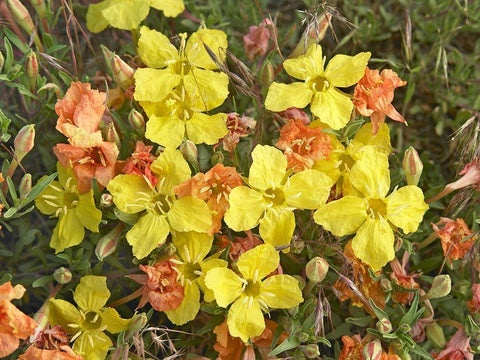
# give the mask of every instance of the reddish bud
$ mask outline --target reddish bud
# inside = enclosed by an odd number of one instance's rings
[[[105,131],[105,139],[109,142],[115,143],[119,149],[121,146],[121,140],[117,131],[114,124],[112,123],[110,123],[106,126]]]
[[[55,271],[53,275],[54,279],[60,284],[66,284],[70,282],[72,278],[72,274],[70,270],[66,268],[62,267],[61,267],[56,270]]]
[[[192,141],[188,140],[184,140],[180,146],[179,149],[182,154],[187,161],[188,162],[195,165],[199,168],[198,155],[198,150],[196,146]]]
[[[408,185],[418,185],[419,180],[423,170],[423,164],[419,156],[417,151],[411,146],[405,151],[403,162],[403,169],[406,179]]]
[[[23,126],[18,133],[14,141],[15,154],[19,162],[23,159],[25,155],[33,149],[35,138],[35,125],[33,124]]]
[[[320,352],[317,344],[310,344],[303,346],[299,346],[299,350],[300,348],[304,354],[306,358],[311,359],[318,358],[316,357],[320,356]]]
[[[107,234],[100,239],[96,247],[95,252],[96,255],[99,260],[102,261],[108,256],[114,253],[116,249],[119,240],[123,232],[124,225],[120,222],[116,227]]]
[[[308,279],[313,282],[318,283],[322,281],[326,276],[329,269],[329,265],[327,261],[320,257],[313,257],[307,264],[305,268],[305,272]]]
[[[26,73],[27,75],[31,81],[35,81],[36,78],[38,74],[38,70],[39,66],[37,57],[35,53],[31,51],[32,52],[29,52],[26,58],[26,64],[25,62],[26,69]]]
[[[126,337],[128,337],[134,334],[145,327],[147,325],[148,319],[146,314],[144,313],[138,313],[140,314],[135,314],[129,324],[126,333]]]
[[[21,200],[25,199],[28,194],[30,193],[32,186],[32,178],[31,174],[27,173],[22,178],[20,182],[19,188],[20,198]]]
[[[391,332],[393,328],[391,323],[387,318],[383,318],[376,323],[377,330],[381,333],[383,334],[387,334]]]
[[[30,34],[35,31],[35,27],[33,23],[32,19],[28,11],[22,3],[18,0],[7,0],[7,5],[11,13],[15,20],[26,32]]]
[[[129,114],[128,117],[128,121],[131,127],[138,130],[145,129],[145,120],[142,114],[138,111],[134,109],[132,109]]]
[[[110,194],[107,193],[102,195],[100,199],[100,205],[101,207],[106,209],[110,208],[114,205],[113,200],[113,196]]]
[[[363,352],[365,359],[366,360],[380,360],[382,356],[383,352],[383,351],[380,340],[378,339],[373,340],[375,341],[370,342],[364,347]]]
[[[119,85],[121,89],[125,91],[126,89],[134,84],[134,80],[133,77],[134,73],[134,69],[121,59],[117,54],[113,54],[111,58],[111,62],[112,74],[115,83]]]

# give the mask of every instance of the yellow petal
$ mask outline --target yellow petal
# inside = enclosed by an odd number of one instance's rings
[[[151,6],[159,10],[163,11],[164,15],[168,17],[176,17],[180,14],[185,10],[185,8],[183,0],[150,0]]]
[[[174,108],[174,107],[165,103],[169,100],[169,96],[163,100],[164,101],[158,102],[140,101],[139,103],[149,118],[153,115],[155,115],[161,117],[172,115]]]
[[[177,148],[182,142],[185,136],[185,123],[177,117],[172,115],[163,117],[159,117],[155,115],[151,115],[146,125],[145,137],[156,143],[166,147]]]
[[[147,16],[150,9],[150,5],[147,1],[141,0],[110,0],[108,7],[102,10],[102,14],[106,21],[113,27],[125,30],[129,30],[136,29],[139,25]]]
[[[106,326],[106,330],[111,333],[115,334],[127,329],[132,319],[125,319],[121,318],[117,311],[114,308],[108,307],[101,312],[102,324],[104,326]]]
[[[265,102],[266,109],[276,112],[283,111],[291,107],[303,108],[307,106],[312,99],[313,93],[304,82],[296,82],[288,84],[274,82],[270,85]]]
[[[52,326],[59,325],[70,335],[75,334],[80,329],[76,326],[71,326],[72,324],[75,325],[80,324],[81,320],[81,314],[74,305],[66,301],[59,299],[50,299],[48,303],[48,318]]]
[[[337,130],[342,128],[349,122],[353,108],[353,104],[349,96],[340,91],[334,87],[330,87],[327,91],[316,92],[313,98],[311,106],[311,111],[315,116],[319,117],[322,122],[327,124],[333,129]]]
[[[144,210],[147,205],[151,202],[154,195],[148,185],[142,177],[136,175],[124,174],[118,175],[108,183],[107,190],[112,194],[115,205],[123,212],[129,214],[137,213]]]
[[[65,249],[80,244],[83,240],[85,234],[85,230],[75,214],[74,209],[68,209],[66,213],[60,216],[49,246],[55,249],[55,253],[59,253]]]
[[[284,62],[283,65],[284,68],[288,74],[296,78],[301,80],[305,80],[308,78],[313,78],[318,76],[322,76],[324,73],[322,49],[320,45],[314,44],[307,49],[306,54],[293,59],[289,59]]]
[[[348,87],[354,85],[363,77],[369,58],[370,60],[371,52],[362,52],[352,57],[341,54],[334,56],[334,58],[330,60],[325,70],[326,79],[334,86],[339,87]]]
[[[259,296],[265,303],[268,307],[273,308],[289,309],[303,302],[303,296],[298,284],[298,280],[289,275],[274,275],[262,282]]]
[[[64,196],[65,192],[62,187],[59,181],[52,181],[44,190],[35,200],[35,205],[39,210],[43,214],[47,215],[51,215],[55,213],[58,208],[62,208],[64,203]],[[39,182],[47,177],[43,175],[43,177],[39,179]]]
[[[197,109],[200,111],[209,111],[221,105],[227,97],[229,92],[228,87],[229,81],[228,77],[225,73],[215,72],[211,70],[206,70],[198,68],[192,68],[188,74],[183,77],[183,84],[185,89],[191,102],[190,107]]]
[[[171,322],[177,325],[182,325],[196,318],[196,316],[200,308],[200,292],[198,288],[197,284],[188,281],[185,283],[184,294],[184,298],[182,302],[178,308],[172,310],[164,311]]]
[[[387,204],[387,218],[392,224],[400,228],[407,234],[416,231],[423,218],[424,214],[428,209],[428,205],[424,202],[424,196],[422,190],[416,186],[410,185],[401,188],[389,195],[386,202]]]
[[[314,214],[314,218],[315,222],[331,233],[336,236],[343,236],[354,233],[364,222],[367,217],[367,202],[361,198],[350,196],[345,196],[339,200],[333,201],[319,208]]]
[[[175,232],[172,237],[173,242],[181,259],[188,262],[194,263],[198,263],[205,258],[211,249],[213,241],[213,236],[204,233],[192,232]]]
[[[262,238],[265,242],[275,246],[280,246],[289,245],[295,228],[295,217],[293,211],[283,208],[274,208],[270,209],[267,209],[265,216],[260,221],[259,231]]]
[[[330,189],[334,183],[330,177],[316,170],[304,170],[290,177],[285,186],[284,193],[288,206],[300,209],[314,209],[318,208],[326,202],[330,194]]]
[[[178,59],[178,50],[173,46],[168,38],[163,34],[155,30],[152,30],[145,26],[140,29],[140,36],[138,42],[138,52],[144,64],[151,68],[163,68]]]
[[[379,271],[385,265],[395,257],[394,242],[394,236],[393,231],[387,221],[380,219],[375,220],[368,218],[358,230],[356,235],[352,240],[352,248],[356,256],[365,263],[371,266],[374,271]]]
[[[271,146],[263,145],[257,145],[251,155],[253,161],[249,173],[249,185],[260,190],[274,189],[284,184],[286,174],[287,160],[281,151]]]
[[[181,232],[186,232],[193,231],[206,233],[210,230],[212,219],[210,211],[206,203],[198,198],[187,196],[175,201],[171,209],[168,213],[168,220],[172,228]]]
[[[134,77],[135,81],[135,90],[134,97],[136,101],[160,102],[165,99],[170,92],[180,83],[181,79],[180,75],[172,73],[169,69],[162,70],[147,68],[140,68],[135,71]]]
[[[239,258],[237,262],[237,267],[244,278],[248,280],[259,281],[278,268],[280,259],[277,251],[271,244],[261,244],[243,253]]]
[[[77,181],[72,167],[63,167],[58,161],[57,163],[57,167],[58,179],[62,187],[70,191],[75,191],[72,189],[76,189]]]
[[[98,33],[102,31],[107,28],[109,24],[102,14],[102,11],[109,6],[109,0],[105,0],[95,4],[90,4],[87,11],[86,20],[86,24],[89,31],[93,33]]]
[[[73,348],[74,352],[82,356],[86,359],[91,360],[105,360],[109,349],[113,344],[111,340],[107,335],[100,331],[96,330],[91,330],[85,332],[76,339]]]
[[[229,196],[229,203],[230,207],[228,208],[224,217],[224,220],[228,227],[235,231],[242,231],[251,229],[258,225],[260,217],[262,216],[266,208],[266,204],[261,193],[244,186],[234,187]]]
[[[387,124],[381,124],[378,131],[374,137],[372,130],[372,122],[366,123],[359,129],[354,138],[347,148],[347,152],[354,154],[361,150],[361,148],[368,145],[373,147],[377,151],[388,155],[391,153],[390,134],[389,128]]]
[[[218,305],[222,307],[226,307],[241,295],[243,282],[240,277],[231,270],[224,267],[217,267],[208,271],[205,277],[205,283],[207,287],[213,291],[215,299]]]
[[[75,214],[78,219],[82,225],[89,230],[93,232],[99,232],[98,226],[102,218],[102,212],[96,208],[93,196],[93,190],[88,191],[90,192],[84,194],[80,194],[78,198],[78,203],[75,209]]]
[[[226,52],[228,45],[226,33],[220,30],[208,29],[200,29],[189,37],[186,46],[185,52],[190,63],[201,68],[213,70],[218,68],[218,67],[205,49],[205,45],[209,48],[220,62],[224,61]]]
[[[220,114],[210,115],[202,113],[195,113],[191,119],[186,122],[187,137],[196,144],[203,143],[210,145],[215,144],[227,134],[228,132],[226,125],[226,115],[221,113]]]
[[[211,269],[216,268],[227,268],[228,262],[224,260],[214,258],[210,258],[204,261],[200,262],[202,275],[198,277],[196,281],[200,288],[204,294],[204,300],[207,302],[211,302],[215,300],[214,294],[212,290],[206,286],[205,281],[205,276]]]
[[[152,163],[150,167],[153,173],[159,178],[161,185],[157,186],[161,194],[169,195],[173,193],[173,187],[185,181],[190,178],[191,172],[190,168],[180,151],[170,148],[166,148],[162,154]]]
[[[365,196],[369,198],[381,199],[386,197],[390,187],[390,178],[388,158],[384,153],[377,152],[371,146],[365,146],[359,154],[359,157],[351,168],[350,179],[352,185]]]
[[[158,246],[164,243],[170,231],[170,227],[165,217],[166,216],[159,215],[152,213],[145,213],[138,221],[128,232],[126,236],[128,242],[132,247],[133,254],[137,259],[141,259],[147,256]]]
[[[229,310],[227,321],[229,332],[233,337],[240,337],[245,342],[247,342],[249,338],[253,338],[262,334],[265,328],[265,321],[258,301],[252,297],[242,297],[233,304]]]
[[[106,277],[102,276],[87,275],[81,278],[78,286],[76,287],[73,298],[81,310],[86,311],[98,312],[106,303],[111,294],[106,284]]]

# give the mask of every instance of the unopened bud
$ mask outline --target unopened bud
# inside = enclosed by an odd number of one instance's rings
[[[268,86],[272,84],[274,79],[274,70],[272,65],[270,61],[266,60],[268,61],[265,61],[264,66],[262,67],[260,75],[260,79],[263,85],[268,87]]]
[[[33,23],[32,19],[28,11],[22,3],[18,0],[7,0],[7,5],[16,22],[29,34],[33,33],[35,31],[35,27]]]
[[[406,323],[403,323],[399,325],[398,330],[399,331],[405,334],[409,332],[410,332],[411,328],[411,326],[410,325]]]
[[[32,188],[32,177],[30,173],[26,173],[22,178],[20,182],[19,189],[20,196],[20,200],[22,200],[26,198],[26,197],[30,192]]]
[[[36,54],[32,51],[30,52],[29,52],[26,58],[26,64],[25,62],[26,69],[26,73],[29,78],[31,81],[35,81],[38,74],[38,70],[39,66],[38,61]]]
[[[113,196],[111,194],[105,193],[106,194],[102,194],[100,200],[100,206],[105,209],[107,209],[111,208],[114,204],[113,200]]]
[[[72,278],[72,274],[70,270],[66,268],[62,267],[61,267],[56,270],[55,271],[53,275],[54,279],[60,284],[66,284],[70,282]]]
[[[147,315],[145,313],[141,313],[139,314],[135,314],[129,324],[126,333],[126,337],[128,337],[134,334],[145,327],[148,321]]]
[[[210,159],[212,166],[213,166],[219,163],[222,164],[223,164],[224,160],[224,156],[222,152],[214,152],[211,157],[211,161]]]
[[[391,332],[392,330],[392,325],[390,321],[386,318],[383,318],[376,323],[376,327],[378,331],[382,334],[387,334]]]
[[[117,208],[114,208],[114,213],[117,218],[121,221],[125,223],[130,225],[134,225],[137,221],[139,217],[139,215],[137,214],[130,214],[123,212]]]
[[[431,341],[434,346],[438,349],[442,349],[446,346],[446,341],[444,333],[442,328],[437,322],[434,322],[427,324],[425,328],[426,334],[427,339]]]
[[[110,123],[106,126],[105,131],[105,139],[109,142],[115,143],[119,149],[121,146],[121,140],[117,131],[114,124],[112,123]]]
[[[380,281],[380,286],[383,291],[387,292],[392,290],[392,285],[391,281],[385,278],[382,278]]]
[[[368,343],[367,344],[363,349],[363,354],[365,358],[365,360],[380,360],[382,356],[383,352],[382,346],[380,341],[379,339],[375,339],[375,340]]]
[[[121,59],[117,54],[113,54],[111,58],[111,62],[112,74],[115,83],[119,85],[122,90],[126,90],[126,89],[134,84],[134,78],[133,80],[134,73],[134,69]]]
[[[185,139],[181,144],[179,148],[179,149],[183,156],[187,161],[188,162],[197,166],[198,167],[199,166],[198,155],[198,150],[195,144],[191,140]]]
[[[411,146],[405,151],[403,162],[403,169],[406,179],[408,185],[418,185],[419,180],[423,170],[423,164],[419,156],[417,151]]]
[[[121,236],[123,231],[124,225],[123,223],[118,223],[116,227],[107,234],[100,239],[96,247],[95,252],[96,255],[99,260],[102,261],[108,256],[114,253],[116,249],[119,240]]]
[[[3,53],[0,50],[0,72],[2,71],[3,67],[5,61]]]
[[[451,280],[449,275],[447,274],[442,274],[444,275],[439,275],[434,278],[430,289],[426,295],[427,298],[430,299],[440,298],[445,296],[449,294],[451,290]]]
[[[307,27],[293,52],[290,54],[289,58],[295,58],[305,54],[307,50],[311,45],[316,43],[323,39],[330,23],[331,15],[327,13],[325,13],[318,18],[318,27]]]
[[[145,120],[142,114],[138,111],[134,109],[132,109],[129,114],[128,117],[128,122],[132,128],[140,130],[145,128]]]
[[[305,242],[301,239],[295,238],[292,242],[291,249],[293,253],[298,254],[299,254],[304,250],[305,246]]]
[[[23,126],[18,133],[14,141],[15,153],[18,162],[20,162],[25,156],[29,152],[33,149],[35,138],[35,125],[33,124]]]
[[[305,357],[310,358],[308,359],[313,359],[321,355],[317,344],[309,344],[307,345],[303,345],[299,346],[299,349],[304,353]]]
[[[15,64],[9,68],[7,72],[7,77],[10,79],[15,79],[23,73],[22,70],[22,66],[19,64]]]
[[[304,343],[308,341],[309,337],[309,334],[308,334],[304,332],[300,332],[296,335],[299,342],[300,340],[300,343]]]
[[[329,269],[329,265],[327,261],[320,257],[313,257],[307,264],[305,268],[305,272],[308,279],[313,282],[318,283],[322,281],[326,276]]]

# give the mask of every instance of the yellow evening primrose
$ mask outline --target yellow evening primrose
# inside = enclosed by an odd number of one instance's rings
[[[303,301],[302,294],[296,279],[289,275],[273,275],[262,281],[265,277],[277,269],[279,262],[279,254],[271,244],[262,244],[241,254],[236,264],[240,275],[227,268],[214,268],[207,272],[205,279],[206,286],[212,290],[216,301],[219,306],[226,308],[232,303],[227,316],[227,323],[230,334],[235,337],[240,337],[245,343],[249,339],[259,335],[265,330],[265,322],[262,311],[267,313],[270,308],[287,309],[294,307]]]
[[[205,286],[205,275],[210,269],[219,267],[226,268],[228,264],[225,260],[219,259],[214,255],[205,259],[211,249],[214,237],[204,233],[190,232],[185,233],[177,232],[173,234],[173,243],[177,250],[177,256],[169,260],[177,266],[174,268],[178,273],[178,278],[179,282],[184,288],[184,299],[178,308],[171,310],[165,311],[170,321],[177,325],[182,325],[194,319],[200,308],[200,288],[204,294],[204,298],[208,302],[214,301],[213,292]]]
[[[154,188],[141,176],[128,174],[118,175],[108,183],[107,189],[112,194],[115,205],[123,212],[129,214],[144,213],[126,235],[127,241],[131,245],[134,256],[141,259],[147,256],[158,246],[164,243],[169,233],[173,231],[186,232],[190,231],[203,232],[208,232],[211,225],[211,215],[206,203],[200,199],[189,196],[177,199],[172,188],[189,179],[191,174],[188,164],[178,150],[167,149],[149,166],[152,172],[160,180]]]
[[[96,208],[92,190],[84,194],[80,194],[77,185],[77,181],[72,168],[64,168],[57,162],[58,181],[52,181],[39,196],[35,200],[35,204],[42,214],[60,218],[53,232],[50,245],[58,253],[69,247],[77,245],[81,243],[85,234],[85,228],[93,232],[99,232],[98,227],[102,217],[101,211]]]
[[[390,177],[387,156],[371,148],[365,148],[362,157],[356,161],[356,165],[350,170],[350,180],[353,187],[359,191],[358,196],[348,195],[329,203],[319,208],[314,215],[314,221],[337,237],[357,233],[352,240],[352,249],[357,257],[376,271],[380,270],[384,265],[395,257],[394,242],[394,230],[400,228],[407,234],[416,231],[428,207],[424,200],[424,196],[421,189],[416,186],[406,186],[395,190],[387,197],[390,186]]]
[[[229,197],[229,208],[226,212],[224,219],[227,225],[234,231],[243,231],[251,229],[260,224],[259,230],[262,238],[265,242],[275,246],[281,246],[289,244],[295,228],[294,209],[317,209],[326,202],[330,193],[330,189],[334,182],[326,175],[318,171],[309,169],[297,173],[291,176],[287,169],[287,159],[281,151],[271,146],[257,145],[252,153],[253,162],[250,169],[248,180],[248,186],[238,186],[231,191]]]
[[[125,30],[129,30],[136,29],[147,16],[151,7],[163,11],[164,15],[168,17],[176,17],[186,9],[182,0],[105,0],[98,3],[89,5],[86,18],[88,30],[93,33],[97,33],[102,31],[109,26]]]
[[[337,194],[350,195],[356,191],[352,186],[350,179],[351,170],[356,166],[356,162],[363,156],[363,150],[370,148],[387,156],[391,153],[390,136],[389,127],[385,124],[381,125],[377,134],[373,135],[371,123],[365,123],[358,131],[346,148],[340,141],[332,136],[332,149],[327,159],[323,159],[315,162],[312,168],[322,172],[329,176],[337,185],[336,189]],[[383,158],[387,167],[388,167],[388,159]]]
[[[106,277],[89,275],[82,277],[79,284],[76,288],[73,297],[78,308],[66,301],[59,299],[49,299],[48,317],[52,326],[59,325],[71,336],[74,343],[73,350],[80,355],[86,360],[103,360],[105,359],[109,349],[113,344],[111,340],[104,332],[106,331],[115,334],[127,329],[131,319],[122,319],[115,309],[105,306],[110,296],[110,292],[107,287],[106,282]]]
[[[288,84],[273,82],[270,87],[265,102],[265,107],[269,110],[277,112],[285,110],[291,107],[303,108],[310,104],[311,113],[319,118],[333,129],[342,129],[350,119],[353,108],[353,104],[349,96],[338,89],[352,86],[358,82],[364,74],[371,52],[362,52],[354,56],[335,55],[324,68],[325,59],[322,55],[321,45],[312,44],[305,54],[296,58],[286,60],[283,64],[284,68],[289,75],[305,82],[295,82]]]

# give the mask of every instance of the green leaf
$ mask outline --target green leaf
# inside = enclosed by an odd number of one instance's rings
[[[410,352],[420,356],[425,359],[433,360],[434,359],[433,356],[424,349],[418,345],[416,343],[415,346],[410,349]]]
[[[351,317],[345,319],[346,322],[361,327],[367,327],[372,321],[372,317],[370,316],[366,316],[364,317],[359,317],[355,318]]]
[[[14,184],[13,183],[13,182],[9,176],[4,180],[6,180],[8,187],[8,191],[13,201],[14,206],[18,206],[19,204],[19,202],[17,192]]]
[[[301,343],[296,336],[290,336],[290,337],[286,339],[278,346],[269,353],[269,357],[273,357],[285,351],[292,349],[297,348]]]
[[[57,174],[58,173],[53,173],[40,181],[34,186],[28,194],[23,201],[20,202],[20,208],[22,208],[27,205],[39,196],[50,183],[56,178]]]
[[[3,27],[3,30],[5,34],[11,42],[12,43],[24,54],[26,54],[30,49],[30,47],[25,44],[7,27]]]
[[[50,276],[45,276],[38,279],[33,282],[32,285],[33,288],[42,287],[46,285],[54,280],[53,276],[49,275]]]
[[[14,56],[12,46],[10,42],[7,37],[4,37],[4,45],[6,52],[5,58],[4,69],[5,73],[9,71],[12,66],[14,62]]]
[[[5,142],[9,140],[11,136],[8,132],[8,128],[11,122],[11,121],[4,113],[0,108],[0,141]]]
[[[378,318],[379,320],[384,319],[384,318],[389,319],[388,314],[378,307],[372,299],[369,299],[370,304],[375,314]]]
[[[408,311],[400,320],[399,324],[408,324],[409,326],[413,326],[416,322],[420,316],[425,310],[425,308],[423,308],[419,311],[417,311],[419,302],[419,296],[418,292],[416,292],[413,300],[409,310]]]

